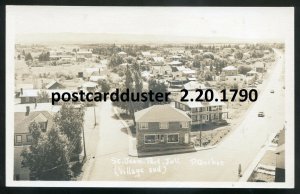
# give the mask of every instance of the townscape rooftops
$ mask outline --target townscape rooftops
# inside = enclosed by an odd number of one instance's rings
[[[155,105],[137,112],[135,112],[135,116],[136,122],[183,122],[191,121],[191,119],[187,116],[185,112],[182,111],[170,106],[171,105]]]

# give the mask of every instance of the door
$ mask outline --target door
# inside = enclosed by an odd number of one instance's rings
[[[188,144],[189,142],[189,135],[190,134],[186,133],[185,134],[184,140],[185,144]]]

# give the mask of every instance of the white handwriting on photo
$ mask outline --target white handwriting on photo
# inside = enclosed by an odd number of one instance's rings
[[[127,176],[140,177],[143,175],[159,174],[163,175],[167,173],[169,167],[174,166],[179,168],[182,162],[179,158],[163,158],[165,159],[149,157],[151,158],[118,158],[112,157],[111,161],[114,166],[114,174],[119,177],[120,176]],[[190,165],[195,166],[224,166],[224,161],[219,160],[215,160],[212,158],[209,160],[203,160],[196,158],[192,158],[188,160],[187,160]]]

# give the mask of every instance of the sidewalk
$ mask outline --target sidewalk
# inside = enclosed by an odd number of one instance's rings
[[[113,110],[118,118],[127,130],[129,145],[128,150],[128,154],[129,156],[138,157],[138,155],[136,147],[136,138],[134,137],[133,136],[131,131],[127,123],[121,118],[117,109],[115,108],[117,107],[113,107]]]

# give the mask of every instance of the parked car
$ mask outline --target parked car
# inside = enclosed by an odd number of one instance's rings
[[[264,117],[265,116],[264,112],[259,112],[258,115],[258,117]]]
[[[271,90],[270,93],[274,93],[274,90]]]

